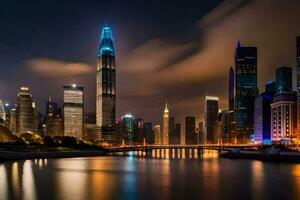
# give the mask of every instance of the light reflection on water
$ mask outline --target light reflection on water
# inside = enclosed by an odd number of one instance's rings
[[[179,156],[177,151],[153,152],[151,159],[140,153],[132,153],[128,156],[122,157],[104,157],[38,160],[31,160],[15,162],[0,163],[0,199],[70,199],[75,200],[90,199],[196,199],[300,199],[300,164],[292,164],[266,163],[260,161],[220,159],[215,157],[215,152],[205,151],[201,158],[195,159],[200,154],[190,151],[184,152]],[[181,159],[187,155],[189,157]]]

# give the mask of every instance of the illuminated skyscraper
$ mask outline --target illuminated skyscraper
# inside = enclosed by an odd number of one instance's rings
[[[82,140],[83,136],[83,129],[84,107],[84,88],[80,86],[74,84],[70,86],[65,86],[63,87],[64,91],[63,100],[64,104],[63,105],[64,130],[64,135],[67,136],[72,136],[77,138],[78,139]]]
[[[146,137],[146,140],[147,144],[154,144],[154,135],[152,127],[152,123],[150,122],[145,122],[144,125],[144,129],[143,131]]]
[[[110,142],[114,142],[115,127],[116,113],[116,78],[115,59],[115,55],[113,43],[112,32],[110,27],[104,27],[102,31],[100,44],[97,56],[98,57],[97,61],[96,84],[96,124],[100,127],[100,131],[98,140]]]
[[[236,135],[235,116],[235,110],[234,112],[235,107],[234,96],[235,77],[234,70],[231,66],[230,68],[228,78],[228,121],[229,125],[228,130],[228,136],[227,141],[225,141],[223,142],[234,143],[235,141]]]
[[[162,144],[169,144],[169,110],[167,106],[167,102],[165,105],[165,108],[163,114],[163,125],[162,138],[161,142],[162,140]]]
[[[14,134],[16,134],[16,109],[14,108],[13,107],[10,111],[9,119],[10,117],[9,123],[9,127],[10,131]]]
[[[204,144],[212,144],[217,143],[216,130],[216,125],[218,118],[218,111],[219,113],[218,102],[219,101],[218,97],[210,96],[206,96],[205,98],[204,117]]]
[[[28,87],[21,87],[17,96],[16,118],[16,133],[19,137],[22,134],[26,133],[30,133],[32,134],[34,130],[34,112],[32,95],[31,95]]]
[[[296,138],[296,131],[295,133],[296,127],[296,93],[294,92],[287,92],[283,93],[277,93],[274,97],[273,103],[271,105],[271,140],[274,141],[278,141],[288,139],[292,140]]]
[[[229,110],[234,110],[234,69],[231,67],[230,66],[228,81],[228,100]]]
[[[143,144],[143,141],[145,137],[144,132],[144,120],[140,118],[138,118],[134,120],[134,143],[137,144]]]
[[[276,92],[278,93],[287,92],[291,92],[292,90],[292,68],[284,66],[282,67],[277,69],[276,72]]]
[[[196,126],[195,128],[196,124],[196,118],[192,116],[189,116],[185,117],[185,144],[189,145],[194,144],[195,144],[196,140]]]
[[[241,47],[239,40],[238,43],[235,54],[235,74],[236,72],[235,81],[235,111],[236,133],[236,139],[238,143],[247,143],[250,141],[250,137],[253,133],[254,121],[254,104],[255,98],[257,94],[257,47]]]
[[[298,36],[297,39],[296,49],[297,63],[297,136],[298,140],[297,143],[300,144],[300,36]]]
[[[3,102],[0,100],[0,124],[4,126],[5,126],[6,116],[6,112],[5,111]]]
[[[122,117],[122,131],[124,136],[125,144],[128,145],[133,145],[134,143],[134,119],[132,115],[131,114],[127,114]]]
[[[155,139],[154,137],[154,143],[157,144],[161,144],[161,140],[160,129],[160,125],[158,124],[159,125],[155,125],[154,128],[154,135]]]

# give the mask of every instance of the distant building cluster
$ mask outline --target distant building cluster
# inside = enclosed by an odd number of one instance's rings
[[[97,57],[96,80],[96,113],[84,113],[84,88],[75,84],[63,86],[63,101],[61,109],[51,96],[46,103],[46,112],[44,117],[39,111],[32,95],[28,87],[22,86],[17,95],[15,105],[4,104],[0,99],[0,123],[17,136],[25,134],[39,134],[43,136],[69,136],[99,144],[116,145],[134,145],[157,144],[167,145],[184,144],[190,145],[199,144],[239,144],[254,143],[269,144],[277,142],[297,143],[300,139],[300,35],[297,39],[297,91],[293,91],[293,71],[291,67],[283,66],[276,70],[276,80],[268,81],[265,86],[265,91],[259,93],[257,86],[257,47],[243,47],[238,40],[235,52],[235,68],[230,67],[228,77],[228,109],[219,109],[219,97],[213,96],[205,96],[203,117],[198,117],[204,120],[199,122],[195,116],[185,116],[184,125],[177,123],[172,115],[172,111],[166,101],[162,114],[162,123],[153,125],[152,122],[147,122],[128,113],[116,121],[116,74],[115,53],[111,29],[105,26],[101,33],[101,38]]]

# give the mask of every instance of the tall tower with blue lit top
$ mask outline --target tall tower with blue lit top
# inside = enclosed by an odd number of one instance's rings
[[[97,56],[97,61],[96,84],[96,122],[99,129],[99,134],[97,138],[98,141],[104,141],[109,143],[114,142],[115,125],[116,111],[116,77],[115,54],[113,42],[112,31],[110,27],[105,26],[102,30],[101,35],[101,39]]]

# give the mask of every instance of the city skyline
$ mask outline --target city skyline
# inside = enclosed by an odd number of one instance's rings
[[[89,42],[85,44],[82,39],[78,40],[74,38],[72,43],[62,43],[67,50],[73,45],[90,49],[87,58],[79,48],[74,52],[65,50],[54,54],[44,48],[37,53],[30,51],[30,56],[9,56],[17,49],[12,41],[14,35],[7,38],[6,43],[1,42],[1,52],[4,51],[7,56],[1,65],[8,66],[16,65],[19,72],[14,76],[17,80],[10,84],[10,75],[14,74],[14,67],[4,74],[0,85],[1,91],[0,98],[11,103],[15,102],[15,95],[21,85],[25,85],[29,87],[37,102],[40,110],[44,113],[44,104],[50,94],[55,101],[62,103],[62,85],[76,83],[85,87],[86,112],[95,111],[94,105],[95,87],[93,85],[96,60],[95,53],[99,42],[98,35],[105,24],[109,24],[116,33],[116,45],[117,63],[121,78],[117,82],[120,94],[117,98],[117,115],[119,119],[125,112],[131,112],[134,116],[143,118],[147,121],[151,121],[155,124],[161,123],[160,115],[165,98],[173,109],[173,114],[177,122],[183,124],[185,116],[194,116],[199,119],[203,116],[204,100],[205,93],[220,97],[219,108],[227,108],[227,72],[230,66],[234,66],[233,52],[237,40],[240,39],[242,46],[256,46],[258,50],[258,85],[261,92],[266,81],[275,78],[275,69],[285,65],[293,67],[293,73],[296,67],[295,52],[295,38],[300,32],[296,25],[297,13],[291,8],[288,17],[284,11],[279,13],[280,2],[276,1],[266,10],[266,3],[254,1],[251,5],[248,1],[236,1],[228,8],[229,3],[225,1],[219,4],[215,2],[204,8],[200,16],[196,16],[195,11],[192,7],[195,3],[191,2],[187,3],[187,9],[193,13],[191,18],[187,17],[183,19],[184,25],[173,24],[171,30],[178,30],[181,34],[176,34],[158,29],[155,34],[150,35],[139,33],[138,29],[122,29],[118,20],[113,18],[98,17],[93,28],[89,27],[84,31],[90,31],[94,37],[87,37]],[[270,18],[270,11],[277,13],[276,18],[284,20],[290,19],[291,23],[282,25],[286,28],[278,32],[287,34],[280,34],[267,35],[276,28],[272,26],[263,30],[260,24],[254,24],[246,12],[257,7],[257,18],[261,17],[263,8],[266,16],[262,21],[267,22]],[[269,48],[275,49],[271,57],[265,58]],[[47,90],[40,91],[37,84],[42,82]],[[281,6],[292,7],[298,5],[296,1]],[[253,26],[257,28],[255,33],[245,33]],[[58,67],[63,70],[61,74],[52,74]],[[215,34],[222,29],[226,34],[222,37]],[[139,57],[144,57],[148,60],[142,66]],[[161,55],[157,58],[152,59],[156,50]],[[134,45],[123,42],[133,43],[131,37],[137,38]],[[188,74],[188,76],[178,77],[178,73]],[[160,81],[154,83],[153,78],[157,76]],[[170,58],[169,49],[175,50]],[[213,86],[212,81],[223,87]],[[154,103],[155,109],[147,108]],[[18,75],[24,71],[28,71],[23,76]],[[46,66],[57,66],[48,70]],[[65,26],[64,31],[69,32],[69,28]],[[157,63],[148,63],[153,60],[158,60]],[[55,40],[52,36],[46,35],[50,39]],[[85,9],[90,9],[90,5],[86,5]],[[190,35],[202,35],[195,38]],[[208,72],[206,67],[213,67]],[[209,57],[204,59],[203,54]],[[222,20],[217,16],[222,15]],[[163,23],[156,26],[162,27]],[[33,41],[38,39],[28,38]],[[124,87],[126,82],[129,87]],[[240,27],[239,31],[234,27]],[[259,34],[264,30],[265,34]],[[21,50],[18,54],[24,54]],[[71,74],[69,68],[73,69]],[[293,78],[295,83],[295,72]],[[20,65],[25,67],[20,69]],[[18,60],[17,64],[14,59]],[[72,6],[80,6],[76,4]],[[144,76],[148,74],[152,76]]]

